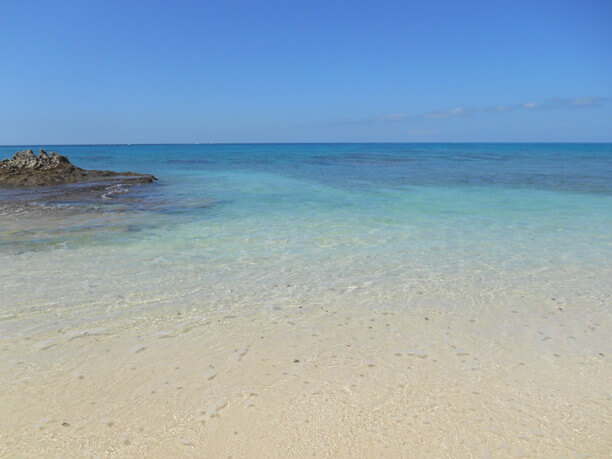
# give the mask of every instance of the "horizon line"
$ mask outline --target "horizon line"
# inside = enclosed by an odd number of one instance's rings
[[[0,144],[0,148],[11,147],[25,147],[29,146],[33,147],[88,146],[130,146],[185,145],[327,145],[339,145],[344,144],[348,145],[365,144],[612,144],[612,141],[423,141],[419,142],[413,141],[338,141],[316,142],[162,142],[128,143],[65,143],[43,144],[34,143],[32,144]]]

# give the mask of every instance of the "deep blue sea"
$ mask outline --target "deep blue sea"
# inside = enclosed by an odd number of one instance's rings
[[[502,291],[587,283],[596,301],[602,302],[612,254],[612,144],[209,144],[203,145],[122,145],[44,146],[48,150],[67,155],[74,164],[83,168],[152,173],[160,179],[155,184],[127,189],[118,186],[85,198],[52,190],[0,190],[0,257],[5,299],[12,297],[11,312],[28,303],[77,308],[84,300],[119,315],[127,311],[193,301],[208,287],[209,307],[232,304],[258,308],[292,298],[316,298],[322,288],[344,290],[367,286],[357,303],[387,302],[393,306],[404,289],[429,289],[443,295],[455,291],[477,296]],[[40,290],[23,295],[23,273],[42,279]],[[9,157],[26,146],[0,147],[0,160]],[[274,284],[295,286],[284,298],[273,291]],[[128,306],[116,306],[115,293],[131,299]]]

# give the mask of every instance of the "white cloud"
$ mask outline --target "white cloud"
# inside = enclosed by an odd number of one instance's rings
[[[555,98],[547,100],[545,104],[547,108],[564,107],[572,108],[587,107],[599,106],[611,99],[608,97],[579,97],[577,98]]]
[[[457,116],[461,116],[469,114],[472,111],[461,107],[458,107],[451,110],[445,111],[432,112],[425,115],[426,117],[431,118],[447,118]]]
[[[443,119],[475,113],[507,112],[517,110],[541,110],[565,108],[584,108],[600,106],[612,100],[610,97],[595,97],[563,98],[556,98],[548,99],[542,102],[526,102],[514,105],[502,105],[486,107],[470,108],[465,108],[459,107],[451,110],[431,112],[421,115],[427,118],[434,118]]]
[[[402,120],[406,118],[406,115],[404,114],[391,114],[389,115],[383,116],[381,119],[385,121],[398,121]]]
[[[482,113],[505,113],[518,110],[527,110],[532,111],[537,110],[564,109],[577,109],[601,106],[612,101],[611,97],[588,96],[590,97],[564,98],[553,98],[538,102],[531,101],[512,105],[497,105],[493,106],[472,108],[458,107],[448,110],[435,111],[423,114],[407,115],[403,113],[394,113],[374,118],[352,119],[327,123],[323,125],[330,126],[367,125],[374,124],[415,121],[423,118],[442,119],[446,119],[472,115]],[[410,131],[409,135],[428,135],[432,132],[416,131]]]

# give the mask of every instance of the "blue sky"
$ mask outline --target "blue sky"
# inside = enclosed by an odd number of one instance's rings
[[[450,1],[213,1],[60,1],[0,1],[0,144],[361,141],[612,141],[612,0]]]

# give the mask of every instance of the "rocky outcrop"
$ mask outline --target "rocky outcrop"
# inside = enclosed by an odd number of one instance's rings
[[[13,158],[0,161],[0,186],[50,186],[79,183],[119,183],[138,184],[151,183],[157,179],[152,175],[129,172],[121,172],[90,170],[86,170],[73,165],[66,156],[60,155],[54,152],[47,154],[42,148],[38,156],[31,150],[26,150],[16,153]]]

